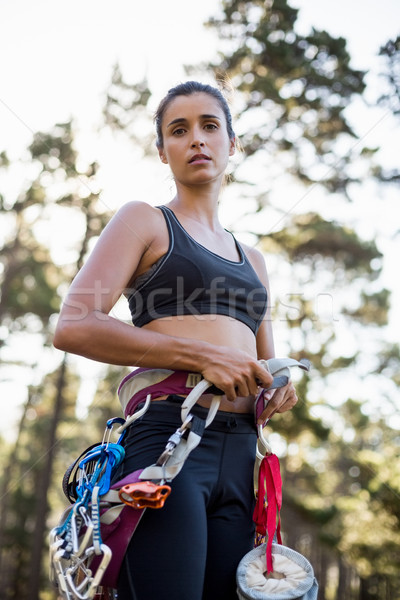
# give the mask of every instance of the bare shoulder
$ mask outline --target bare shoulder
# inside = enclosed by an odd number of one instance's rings
[[[116,214],[123,214],[131,218],[138,218],[142,217],[153,218],[151,217],[157,218],[157,215],[160,215],[160,210],[144,201],[131,201],[126,203],[120,208]]]
[[[131,201],[122,206],[113,217],[112,221],[117,221],[122,226],[135,229],[140,228],[142,231],[147,229],[152,230],[157,224],[163,220],[161,211],[145,202],[139,201]]]
[[[133,277],[137,275],[139,270],[145,270],[154,260],[153,253],[148,250],[159,244],[160,219],[163,219],[161,211],[144,202],[129,202],[121,207],[114,215],[102,232],[79,274],[75,279],[76,285],[87,288],[95,287],[95,282],[101,279],[103,287],[110,290],[110,298],[122,293]],[[111,299],[105,305],[109,311],[112,304]],[[147,261],[143,259],[149,255]]]
[[[121,244],[128,243],[145,249],[151,245],[163,219],[161,211],[150,205],[145,202],[133,201],[125,204],[116,212],[105,228],[101,236],[102,241],[112,237],[115,244]]]
[[[267,276],[267,271],[266,266],[265,259],[262,253],[257,249],[246,244],[240,243],[248,259],[259,276],[263,281]]]

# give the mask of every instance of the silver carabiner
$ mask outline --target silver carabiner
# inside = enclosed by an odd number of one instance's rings
[[[154,465],[159,466],[164,466],[172,455],[179,444],[185,432],[189,427],[190,423],[193,419],[193,415],[189,414],[184,421],[180,427],[170,436],[164,450]]]
[[[92,537],[94,526],[92,520],[88,517],[86,508],[82,505],[79,509],[79,512],[83,520],[86,530],[79,540],[79,535],[77,531],[77,538],[79,543],[76,552],[76,556],[79,558],[89,545]]]
[[[264,424],[258,424],[257,427],[258,434],[258,438],[261,444],[265,449],[265,454],[267,455],[271,455],[272,453],[272,448],[271,446],[265,437],[263,432]],[[262,460],[264,456],[257,448],[256,453],[257,457]]]
[[[87,549],[84,555],[66,570],[65,577],[65,582],[72,594],[74,599],[81,600],[92,600],[100,583],[104,573],[107,568],[112,556],[110,548],[104,544],[101,544],[100,549],[103,556],[94,576],[90,566],[91,560],[95,557],[99,556],[93,546]],[[79,576],[79,583],[75,580]],[[85,565],[86,561],[90,565]]]

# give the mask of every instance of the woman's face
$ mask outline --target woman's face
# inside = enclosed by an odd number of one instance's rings
[[[229,139],[225,115],[218,101],[212,96],[203,92],[197,92],[187,96],[177,96],[168,106],[164,114],[162,123],[163,145],[159,150],[161,160],[170,166],[176,181],[188,185],[204,184],[223,177],[228,162],[229,156],[233,154],[235,149],[235,139]]]

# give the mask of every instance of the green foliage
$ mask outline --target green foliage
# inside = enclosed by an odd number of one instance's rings
[[[354,134],[344,115],[344,110],[353,96],[361,94],[365,88],[363,72],[351,68],[349,56],[344,38],[335,38],[325,31],[314,30],[307,36],[298,34],[295,26],[298,10],[290,6],[286,0],[264,2],[260,0],[223,2],[223,16],[209,20],[207,25],[216,29],[221,41],[221,61],[211,66],[224,83],[226,73],[235,88],[241,93],[247,130],[240,138],[247,157],[261,151],[264,156],[275,157],[278,152],[286,152],[285,171],[293,174],[305,183],[317,180],[332,191],[345,189],[352,179],[347,162],[352,154],[352,138]],[[242,128],[238,120],[238,130]]]
[[[382,349],[379,355],[379,361],[378,365],[376,369],[376,373],[384,375],[393,380],[398,387],[400,387],[400,375],[398,366],[400,362],[400,348],[399,344],[386,344]]]
[[[90,408],[90,418],[95,428],[100,431],[104,428],[107,420],[114,417],[119,417],[123,416],[121,407],[118,400],[117,393],[118,388],[121,381],[131,370],[124,367],[119,367],[110,365],[99,382],[92,402]]]
[[[356,172],[385,181],[397,182],[398,172],[385,172],[374,163],[378,149],[365,147],[358,142],[344,111],[353,99],[365,90],[364,73],[352,68],[345,40],[315,29],[305,36],[296,31],[297,10],[285,0],[225,0],[218,17],[209,19],[208,26],[217,31],[220,41],[220,61],[210,65],[228,94],[232,85],[241,114],[236,125],[244,152],[244,160],[234,173],[232,186],[242,198],[250,197],[259,217],[255,234],[264,253],[275,258],[277,266],[270,274],[275,295],[281,267],[284,274],[280,283],[284,292],[274,311],[275,320],[285,321],[289,351],[292,356],[310,358],[313,371],[297,385],[299,401],[294,410],[273,419],[272,430],[281,437],[284,486],[283,527],[287,543],[310,556],[320,582],[320,598],[361,598],[350,584],[358,574],[360,595],[379,589],[380,598],[395,598],[392,592],[398,589],[394,556],[400,545],[398,519],[394,506],[399,490],[384,472],[385,457],[392,451],[390,463],[398,457],[398,435],[382,419],[373,421],[362,409],[361,401],[337,396],[335,407],[330,407],[323,388],[329,388],[332,374],[339,373],[350,381],[361,365],[375,362],[377,373],[388,375],[396,383],[400,364],[398,348],[377,340],[378,330],[388,324],[390,294],[379,282],[383,256],[375,239],[361,239],[357,231],[340,218],[328,220],[318,213],[293,214],[291,209],[279,220],[272,232],[264,233],[258,224],[264,216],[267,221],[269,204],[282,215],[281,197],[273,194],[275,182],[285,197],[285,184],[300,186],[300,194],[315,181],[314,196],[318,193],[322,201],[328,198],[321,190],[335,194],[334,199],[352,200],[352,192],[363,184]],[[332,308],[329,322],[320,319],[316,311],[316,299],[321,291],[335,301],[335,311],[355,337],[359,325],[376,331],[375,355],[371,358],[361,345],[357,351],[340,354],[337,335],[339,331]],[[398,115],[398,43],[396,39],[380,51],[387,59],[387,89],[380,102]],[[263,174],[250,185],[246,177],[247,165],[251,173]],[[330,566],[337,567],[339,575],[335,584],[331,579]],[[311,394],[316,383],[319,392]],[[344,441],[353,435],[352,443]]]
[[[48,508],[41,497],[43,490],[46,494],[45,481],[48,475],[49,456],[55,454],[56,446],[63,439],[59,437],[54,446],[49,445],[49,438],[52,426],[54,408],[54,398],[59,390],[59,369],[57,371],[46,376],[40,384],[29,389],[29,397],[21,420],[20,431],[15,447],[11,448],[5,464],[5,478],[2,482],[2,500],[1,509],[2,525],[1,536],[2,540],[0,555],[1,561],[0,580],[5,599],[18,597],[23,598],[28,597],[29,584],[31,579],[32,550],[40,534],[37,530],[36,523],[42,511],[48,512]],[[73,417],[78,383],[77,376],[67,372],[65,385],[63,387],[63,417],[66,423]]]
[[[33,160],[37,160],[41,163],[44,170],[50,173],[54,173],[59,169],[63,170],[67,176],[74,176],[77,174],[76,165],[77,154],[73,146],[72,121],[55,125],[52,132],[48,133],[39,132],[34,134],[32,143],[30,144],[29,149]]]
[[[342,482],[336,501],[340,517],[340,531],[339,550],[346,553],[349,561],[354,564],[362,577],[377,575],[386,575],[393,585],[398,583],[398,549],[400,542],[400,515],[398,499],[400,494],[400,446],[397,432],[391,429],[382,421],[372,422],[361,414],[361,404],[352,403],[351,410],[355,419],[354,426],[355,437],[351,445],[346,447],[340,444],[343,454],[340,459],[343,475],[347,474],[348,485],[345,489]],[[349,404],[346,409],[351,409]]]
[[[334,263],[336,269],[342,269],[348,279],[353,279],[355,275],[361,277],[372,275],[376,276],[377,270],[372,261],[380,260],[382,256],[374,241],[361,241],[355,231],[334,221],[327,221],[316,213],[308,213],[291,217],[291,224],[277,232],[270,233],[266,236],[260,236],[261,247],[267,251],[283,251],[291,262],[302,262],[306,260],[308,264],[314,271],[322,267],[321,261],[325,260]]]
[[[55,294],[55,284],[59,279],[48,257],[45,261],[36,259],[34,254],[27,253],[26,260],[18,266],[10,283],[8,290],[8,315],[10,319],[14,320],[21,316],[30,313],[34,314],[44,321],[45,321],[60,308],[59,300]]]
[[[383,74],[383,79],[385,80],[387,91],[381,95],[379,102],[390,110],[395,115],[400,115],[400,36],[397,36],[397,38],[393,40],[389,40],[380,50],[380,54],[385,60],[385,68]]]
[[[105,124],[115,132],[122,132],[130,138],[130,140],[143,150],[144,154],[154,154],[154,147],[152,131],[152,123],[149,111],[147,107],[151,94],[146,78],[137,83],[129,84],[123,78],[119,65],[117,63],[113,69],[111,80],[111,84],[106,93],[106,99],[103,110],[103,116]]]
[[[400,112],[400,35],[393,39],[389,40],[386,44],[382,46],[379,53],[382,58],[383,66],[381,75],[380,90],[382,92],[377,100],[379,105],[391,113],[398,123]],[[373,169],[374,175],[379,181],[388,184],[396,185],[400,180],[400,170],[396,168],[383,167],[381,164],[376,164]]]
[[[388,316],[390,291],[386,289],[383,289],[375,293],[369,294],[365,292],[361,292],[361,304],[357,309],[352,311],[344,309],[343,313],[365,324],[380,326],[387,325],[388,323]]]
[[[5,151],[1,151],[3,152],[0,152],[0,167],[8,167],[10,164],[10,162],[6,152]]]
[[[36,133],[29,148],[32,179],[16,198],[5,198],[1,205],[2,216],[8,220],[9,228],[2,241],[0,280],[1,284],[0,323],[9,330],[4,344],[11,344],[13,335],[22,333],[41,335],[44,345],[51,342],[52,317],[59,310],[60,302],[58,291],[62,283],[69,283],[86,256],[90,240],[99,235],[110,215],[99,210],[99,193],[95,184],[98,163],[93,162],[83,169],[78,167],[79,155],[74,145],[72,123],[57,124],[49,133]],[[43,574],[41,569],[42,555],[47,557],[45,546],[46,521],[50,510],[56,508],[59,512],[66,502],[61,496],[61,474],[82,449],[82,444],[93,435],[93,430],[86,428],[76,419],[75,410],[78,388],[78,377],[66,372],[63,363],[59,370],[43,378],[41,385],[30,388],[21,423],[16,447],[9,456],[3,481],[0,529],[0,585],[6,598],[25,598],[38,592],[40,586],[48,587],[46,563]],[[38,240],[36,226],[51,217],[57,222],[60,213],[64,228],[65,207],[78,213],[85,226],[83,240],[77,243],[76,263],[62,267],[54,263],[51,253],[52,249]],[[50,484],[54,465],[58,478],[52,490]],[[21,365],[21,371],[28,371],[27,367]]]
[[[373,358],[363,346],[345,355],[338,351],[335,322],[325,323],[317,317],[313,295],[318,284],[334,296],[349,331],[357,335],[360,323],[370,337],[388,323],[389,292],[379,284],[383,256],[376,240],[364,240],[339,217],[329,221],[316,212],[286,216],[285,225],[269,234],[257,233],[262,251],[278,260],[278,268],[272,274],[274,294],[279,271],[283,267],[285,283],[292,286],[277,310],[283,312],[289,353],[295,358],[308,357],[314,369],[296,383],[299,401],[292,411],[274,417],[271,428],[280,448],[284,487],[283,525],[286,543],[309,556],[320,580],[321,600],[363,597],[362,592],[380,588],[377,597],[393,600],[400,584],[398,575],[400,471],[398,434],[378,412],[371,418],[363,406],[370,398],[337,397],[335,406],[330,405],[329,395],[332,375],[339,371],[344,379],[365,363],[373,375],[399,383],[400,350],[397,344],[377,342]],[[260,223],[275,180],[295,182],[303,188],[316,180],[326,190],[350,199],[349,184],[362,185],[352,168],[355,157],[368,169],[378,150],[355,145],[356,137],[344,114],[352,98],[364,92],[364,73],[353,69],[345,40],[314,29],[307,35],[299,35],[296,29],[298,11],[284,0],[224,0],[220,18],[208,21],[219,35],[222,52],[220,62],[211,66],[219,76],[226,73],[236,90],[243,114],[236,122],[246,157],[233,178],[239,195],[255,198]],[[52,317],[59,307],[59,290],[70,281],[88,254],[90,241],[98,235],[111,215],[101,209],[97,177],[100,164],[95,160],[85,163],[75,142],[75,126],[72,122],[56,124],[50,131],[36,133],[29,147],[32,176],[15,198],[0,196],[0,215],[8,220],[9,227],[1,246],[1,279],[0,324],[10,332],[5,344],[15,332],[40,333],[45,344],[50,340]],[[63,374],[60,369],[45,375],[41,383],[30,387],[16,447],[0,446],[9,456],[7,471],[0,475],[4,527],[0,526],[1,585],[6,598],[26,598],[34,545],[41,542],[44,530],[34,530],[44,512],[52,527],[66,502],[59,484],[66,467],[88,446],[101,440],[106,420],[121,413],[115,392],[127,369],[110,367],[99,382],[86,419],[77,419],[76,406],[81,381],[71,365]],[[151,115],[148,107],[151,93],[146,80],[128,84],[116,64],[106,96],[103,114],[104,125],[117,134],[126,136],[144,156],[152,154]],[[80,218],[84,228],[83,239],[76,242],[75,260],[59,267],[52,260],[51,248],[37,238],[36,224],[67,209]],[[386,62],[387,84],[380,102],[398,116],[398,39],[387,44],[380,53]],[[49,464],[54,474],[43,504],[38,501]],[[257,165],[263,178],[250,186],[245,165]],[[376,165],[374,175],[380,180],[396,181],[397,172],[385,173]],[[51,598],[44,566],[41,595]],[[9,160],[5,152],[0,154],[0,165],[7,174]],[[350,291],[353,305],[339,295]],[[340,573],[333,584],[331,574]]]
[[[400,542],[400,515],[398,499],[400,495],[400,447],[398,433],[381,420],[374,422],[363,412],[361,402],[349,400],[337,409],[336,424],[342,423],[353,436],[351,442],[347,442],[331,429],[329,436],[320,439],[310,430],[303,430],[282,459],[281,463],[284,470],[284,496],[283,523],[285,536],[288,544],[301,550],[302,536],[312,536],[314,549],[308,547],[308,554],[318,572],[319,560],[315,545],[322,544],[322,549],[329,548],[330,562],[335,554],[345,557],[347,569],[352,569],[363,579],[363,586],[368,581],[371,587],[377,576],[386,590],[398,590],[398,550]]]

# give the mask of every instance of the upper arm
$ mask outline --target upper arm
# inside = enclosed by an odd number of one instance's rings
[[[61,318],[67,315],[77,318],[79,314],[84,314],[94,310],[108,313],[121,295],[136,271],[143,255],[150,246],[157,228],[154,223],[157,216],[153,207],[144,203],[132,202],[123,206],[113,217],[103,231],[88,259],[72,283],[61,312]]]
[[[254,248],[244,246],[246,254],[257,274],[260,280],[267,290],[267,309],[259,328],[256,336],[257,354],[257,359],[268,359],[274,357],[275,355],[272,326],[271,305],[271,298],[269,280],[264,257],[259,251]]]

